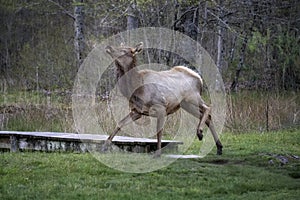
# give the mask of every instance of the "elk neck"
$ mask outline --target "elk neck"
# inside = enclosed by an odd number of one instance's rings
[[[143,79],[141,75],[136,67],[136,58],[134,57],[133,61],[130,66],[123,66],[117,61],[115,62],[116,68],[117,83],[122,94],[129,99],[132,95],[135,90],[142,85]]]

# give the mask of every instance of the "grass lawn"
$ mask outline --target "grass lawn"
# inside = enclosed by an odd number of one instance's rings
[[[224,147],[224,154],[220,156],[215,155],[216,148],[204,159],[180,159],[165,168],[152,172],[143,174],[123,173],[107,167],[94,158],[91,154],[57,153],[24,152],[16,153],[0,153],[0,199],[186,199],[273,199],[300,199],[300,149],[300,130],[291,130],[281,132],[259,133],[242,134],[238,135],[230,134],[225,134],[221,137]],[[198,154],[199,149],[199,142],[195,140],[188,153]]]

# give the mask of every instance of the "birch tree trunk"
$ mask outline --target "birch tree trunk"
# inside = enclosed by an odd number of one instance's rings
[[[138,28],[138,18],[136,16],[136,5],[137,4],[133,3],[129,6],[127,16],[127,30],[131,30],[137,28]]]
[[[77,0],[75,1],[74,14],[74,22],[75,34],[74,43],[76,59],[77,59],[76,62],[77,68],[79,68],[83,61],[84,57],[85,42],[84,31],[84,0]]]
[[[221,0],[219,6],[220,6],[219,11],[219,15],[218,30],[218,34],[217,39],[218,37],[217,48],[217,61],[216,63],[217,67],[221,73],[223,70],[222,64],[223,44],[223,36],[224,30],[222,22],[224,16],[223,11],[223,1]]]
[[[203,40],[207,30],[207,15],[208,17],[207,12],[207,1],[205,1],[203,2],[199,5],[203,7],[202,19],[203,17],[203,23],[202,27],[200,40],[200,44],[203,45]]]
[[[241,51],[238,65],[236,71],[235,76],[230,88],[231,91],[236,91],[240,75],[242,68],[244,65],[244,61],[245,53],[248,41],[248,40],[247,36],[243,41],[241,48]]]

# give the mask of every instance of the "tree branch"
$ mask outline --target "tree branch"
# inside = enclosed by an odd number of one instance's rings
[[[65,14],[74,20],[75,20],[75,16],[73,15],[68,11],[61,5],[59,3],[52,0],[49,0],[47,1],[55,5],[60,8],[63,12]]]
[[[213,16],[214,17],[220,22],[229,30],[234,33],[240,38],[244,40],[246,37],[245,37],[240,34],[234,29],[230,27],[227,23],[218,16],[212,12],[208,9],[207,8],[207,12]]]

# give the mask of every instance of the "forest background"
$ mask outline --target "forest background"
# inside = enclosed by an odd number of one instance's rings
[[[71,101],[72,90],[75,78],[80,65],[89,52],[99,43],[106,38],[126,30],[144,27],[163,27],[183,33],[200,43],[211,55],[222,75],[227,93],[227,101],[228,107],[226,129],[236,132],[259,131],[259,132],[290,128],[299,128],[300,122],[300,97],[299,93],[300,85],[300,4],[298,0],[190,0],[186,1],[176,0],[137,0],[133,1],[83,0],[0,0],[0,129],[51,131],[74,131],[72,116]],[[151,57],[145,53],[141,55],[141,59],[159,63],[166,63],[169,67],[182,62],[180,59],[165,52],[149,50]],[[114,87],[114,70],[110,67],[103,78],[105,84],[100,84],[98,95],[101,102],[109,102],[109,91]],[[106,109],[107,103],[103,103],[98,110]],[[108,124],[113,128],[113,124]]]

